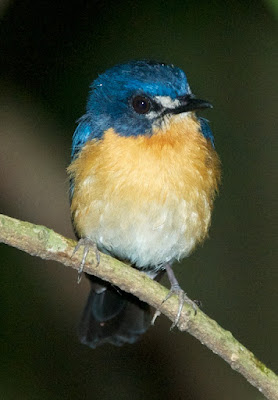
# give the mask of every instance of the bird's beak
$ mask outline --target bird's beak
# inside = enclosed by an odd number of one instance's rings
[[[205,100],[197,99],[193,96],[192,95],[188,95],[179,98],[179,103],[175,108],[167,109],[165,113],[174,114],[178,114],[186,112],[195,111],[200,109],[213,108],[212,104]]]

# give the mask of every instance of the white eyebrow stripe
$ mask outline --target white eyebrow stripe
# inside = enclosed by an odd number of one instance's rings
[[[180,105],[180,101],[177,99],[173,100],[170,96],[155,96],[154,98],[156,102],[160,104],[162,107],[170,109],[173,109],[179,106]]]

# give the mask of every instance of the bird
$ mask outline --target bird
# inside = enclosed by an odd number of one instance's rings
[[[171,285],[168,297],[177,293],[181,298],[178,319],[184,300],[196,307],[180,287],[172,269],[172,264],[189,256],[198,243],[202,243],[208,234],[214,200],[218,190],[221,178],[220,160],[215,148],[214,137],[207,120],[197,115],[196,111],[213,107],[210,102],[194,97],[183,70],[171,64],[149,60],[135,60],[113,66],[97,77],[91,84],[85,114],[80,118],[72,140],[71,162],[68,168],[70,184],[70,204],[73,227],[79,241],[76,250],[83,246],[84,252],[79,274],[81,274],[89,249],[94,248],[98,263],[102,252],[126,263],[158,281],[166,271]],[[86,275],[90,282],[90,293],[81,320],[78,333],[80,341],[92,348],[108,343],[118,346],[135,343],[151,324],[152,312],[149,306],[134,296],[123,291],[109,283],[91,275]]]

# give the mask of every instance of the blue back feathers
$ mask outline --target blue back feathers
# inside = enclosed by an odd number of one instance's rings
[[[72,158],[74,158],[86,142],[94,138],[101,139],[105,131],[112,127],[119,135],[128,136],[134,136],[146,134],[151,135],[152,131],[153,120],[145,115],[136,113],[131,106],[131,99],[136,95],[145,95],[151,98],[158,96],[168,96],[173,100],[181,96],[185,96],[191,93],[185,73],[180,69],[171,65],[150,61],[132,61],[126,64],[117,65],[103,73],[92,83],[87,104],[86,114],[78,120],[79,124],[73,136]],[[204,136],[213,142],[213,136],[206,119],[200,118],[201,129]]]

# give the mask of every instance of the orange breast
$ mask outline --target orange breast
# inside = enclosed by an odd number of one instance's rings
[[[102,140],[92,140],[86,144],[75,161],[69,166],[68,171],[75,184],[71,209],[76,230],[82,237],[86,236],[92,239],[103,249],[142,268],[149,265],[158,266],[166,262],[184,257],[190,253],[197,243],[203,240],[207,233],[210,221],[213,200],[220,180],[220,165],[218,157],[212,146],[199,131],[199,124],[193,116],[178,115],[171,118],[162,129],[158,129],[152,136],[124,137],[118,135],[111,129],[106,131]]]

